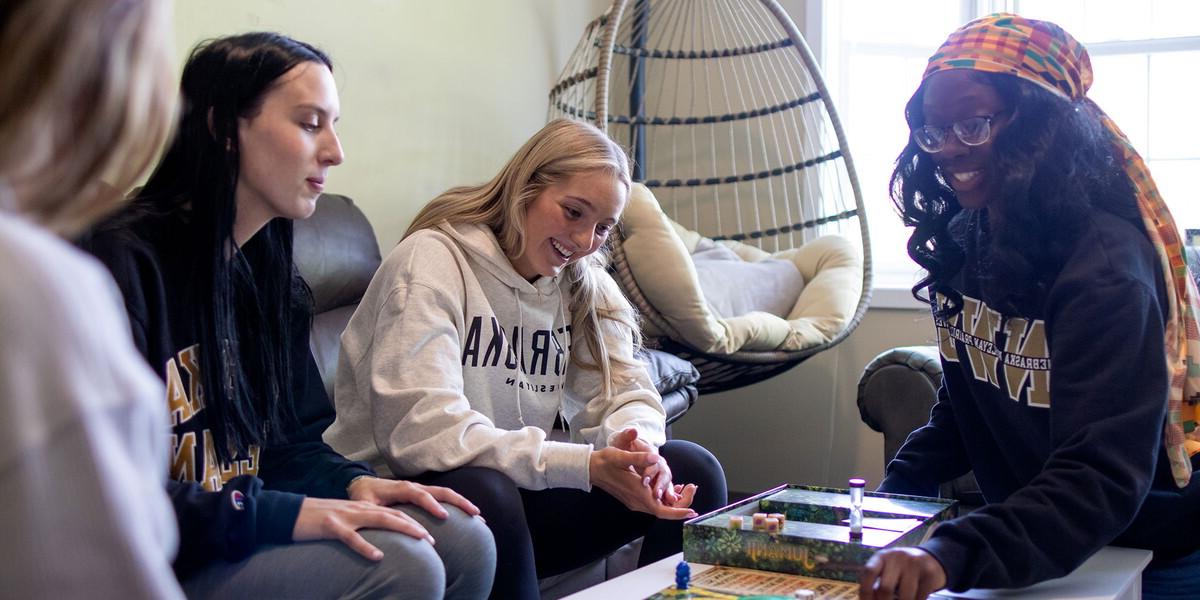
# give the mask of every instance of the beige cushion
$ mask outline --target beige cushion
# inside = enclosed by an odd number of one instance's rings
[[[635,183],[623,219],[623,228],[626,236],[623,246],[633,276],[647,300],[678,333],[659,331],[650,321],[645,322],[647,335],[676,337],[701,351],[722,354],[744,351],[797,351],[829,341],[850,321],[858,302],[862,281],[862,257],[858,246],[839,236],[823,236],[799,248],[771,254],[753,246],[731,241],[720,241],[745,261],[753,262],[771,258],[791,261],[803,276],[804,287],[786,319],[761,311],[721,319],[710,311],[699,284],[691,254],[703,237],[671,221],[663,212],[650,190]]]

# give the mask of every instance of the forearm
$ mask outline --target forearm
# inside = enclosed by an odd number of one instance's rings
[[[266,489],[324,498],[347,499],[346,487],[353,478],[363,475],[375,475],[370,467],[363,463],[349,460],[322,442],[311,441],[266,448],[262,451],[259,475]]]
[[[939,485],[971,470],[960,434],[946,383],[942,383],[937,393],[938,400],[932,409],[929,422],[911,434],[886,468],[886,474],[878,489],[882,492],[920,495],[925,496],[937,496]],[[955,368],[951,363],[943,368]]]

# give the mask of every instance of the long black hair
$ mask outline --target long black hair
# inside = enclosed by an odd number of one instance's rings
[[[184,67],[181,84],[183,111],[177,135],[135,200],[132,214],[177,214],[186,222],[186,242],[193,252],[190,315],[200,347],[201,380],[218,458],[225,464],[248,451],[252,444],[280,440],[285,427],[296,420],[291,398],[293,329],[298,319],[311,320],[311,293],[296,271],[292,258],[292,221],[280,217],[272,220],[239,250],[233,238],[240,159],[238,119],[253,117],[281,76],[302,63],[315,62],[333,70],[329,57],[317,48],[279,34],[258,32],[210,40],[195,47]]]
[[[1001,310],[1015,312],[1042,300],[1075,243],[1089,211],[1104,210],[1131,222],[1141,231],[1145,231],[1137,209],[1133,186],[1125,172],[1118,143],[1101,121],[1102,113],[1088,98],[1072,102],[1037,85],[1008,74],[971,71],[980,83],[993,87],[1012,116],[1006,126],[997,133],[992,143],[993,171],[1001,175],[997,200],[987,206],[984,225],[990,233],[989,266],[981,281],[985,292]],[[962,310],[962,295],[949,284],[962,268],[966,255],[948,230],[949,222],[963,209],[930,155],[919,148],[911,137],[897,160],[890,184],[892,200],[905,225],[914,228],[907,245],[908,254],[927,274],[911,290],[916,299],[933,305],[939,292],[946,298],[946,305],[934,309],[939,318],[951,316]],[[906,105],[906,118],[911,129],[924,125],[923,85]]]

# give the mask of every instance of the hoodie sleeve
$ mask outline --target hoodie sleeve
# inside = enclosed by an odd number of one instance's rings
[[[290,543],[303,496],[283,492],[264,490],[262,480],[246,475],[234,478],[225,484],[220,492],[205,491],[197,483],[168,481],[167,491],[174,506],[180,533],[180,550],[174,564],[175,571],[183,579],[214,560],[238,561],[248,556],[261,545]]]
[[[568,414],[574,440],[585,441],[597,447],[605,447],[616,434],[627,428],[635,428],[640,438],[657,447],[665,443],[665,412],[659,395],[644,364],[635,356],[632,330],[629,324],[613,319],[600,319],[601,342],[609,354],[611,377],[611,395],[605,395],[603,376],[601,370],[578,366],[576,357],[572,359],[567,375]],[[601,293],[601,311],[632,316],[633,310],[611,277],[603,270],[595,269]],[[571,351],[585,364],[597,364],[583,339],[573,339]]]
[[[365,402],[374,443],[389,470],[398,478],[430,471],[442,472],[464,466],[488,467],[508,475],[520,488],[532,489],[563,487],[590,490],[588,469],[591,446],[581,444],[547,441],[545,431],[530,425],[514,431],[498,428],[487,416],[473,409],[464,394],[459,325],[464,318],[463,291],[453,289],[453,281],[462,282],[461,274],[441,273],[437,284],[409,282],[405,276],[386,272],[386,267],[376,277],[388,277],[394,285],[377,304],[360,306],[359,311],[372,310],[374,315],[356,315],[343,339],[343,361],[348,352],[357,359],[352,368],[361,402]],[[458,268],[450,258],[448,269]]]
[[[944,382],[938,389],[936,402],[932,408],[929,422],[910,434],[894,458],[886,467],[886,476],[877,490],[881,492],[938,497],[940,484],[964,474],[971,469],[954,415],[954,411]]]

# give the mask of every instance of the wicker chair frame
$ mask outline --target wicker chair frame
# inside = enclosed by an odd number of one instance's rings
[[[615,0],[606,12],[590,24],[549,97],[551,118],[562,116],[591,121],[632,151],[634,180],[646,184],[657,195],[684,191],[684,200],[673,202],[675,220],[709,237],[753,243],[769,251],[791,248],[832,231],[859,238],[863,255],[862,292],[853,315],[845,327],[826,343],[794,352],[738,352],[730,354],[709,354],[690,347],[640,290],[624,251],[621,234],[612,238],[611,265],[616,279],[644,319],[668,335],[652,342],[693,362],[701,372],[700,390],[703,394],[737,388],[778,374],[843,341],[864,317],[871,295],[871,256],[867,225],[859,184],[843,130],[814,56],[794,23],[776,0]],[[712,160],[707,172],[677,168],[678,156],[688,154],[689,144],[679,142],[681,129],[690,128],[692,157],[706,146],[695,143],[697,130],[714,143],[728,145],[731,155],[744,146],[744,155],[761,151],[757,159]],[[750,82],[725,91],[724,111],[713,111],[714,101],[696,101],[697,89],[710,95],[714,68],[725,85],[740,70]],[[690,97],[660,81],[658,91],[651,90],[656,72],[662,78],[703,80]],[[699,215],[701,207],[716,206],[716,223],[686,222],[689,194],[692,213]],[[679,95],[692,102],[686,107],[677,98],[669,116],[659,114],[654,98]],[[628,63],[628,79],[613,77],[617,61]],[[733,214],[720,206],[722,193],[734,196]],[[615,87],[621,102],[630,111],[612,114]],[[754,208],[748,212],[740,203],[741,195],[753,200]],[[733,171],[718,171],[731,163]]]

